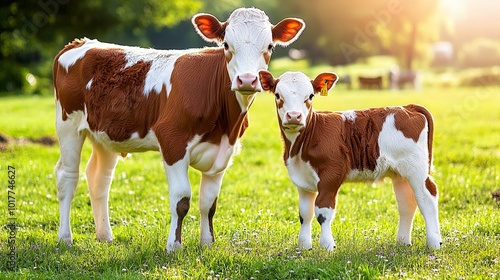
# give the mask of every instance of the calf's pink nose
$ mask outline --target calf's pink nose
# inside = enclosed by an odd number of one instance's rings
[[[237,78],[237,90],[242,91],[249,91],[254,92],[258,91],[257,89],[258,81],[258,77],[254,75],[249,73],[244,73],[246,74],[238,75]]]
[[[300,123],[302,116],[301,112],[297,111],[290,111],[286,113],[286,119],[288,123]]]

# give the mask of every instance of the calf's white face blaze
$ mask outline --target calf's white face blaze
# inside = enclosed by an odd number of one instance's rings
[[[272,91],[276,98],[277,110],[282,126],[286,133],[291,133],[298,132],[305,127],[312,105],[312,98],[323,89],[327,91],[334,86],[337,80],[337,75],[334,73],[323,73],[319,75],[312,81],[304,74],[300,72],[289,72],[276,80],[271,73],[261,70],[260,75],[261,83],[264,90]]]
[[[267,69],[272,52],[275,45],[287,46],[298,38],[305,27],[304,23],[301,19],[289,18],[285,19],[274,26],[269,22],[269,18],[261,11],[257,9],[237,9],[232,13],[227,22],[221,23],[218,19],[211,15],[207,14],[202,14],[196,15],[193,19],[193,23],[198,32],[206,41],[218,43],[224,47],[227,64],[228,73],[231,80],[231,90],[238,92],[243,95],[248,95],[263,91],[258,78],[258,71]]]

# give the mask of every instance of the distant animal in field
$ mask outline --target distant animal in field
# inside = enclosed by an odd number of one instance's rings
[[[382,89],[382,76],[370,77],[365,77],[362,76],[358,77],[359,84],[361,89]]]
[[[399,89],[404,89],[407,84],[413,89],[417,90],[421,90],[422,86],[422,79],[421,75],[418,71],[410,70],[402,71],[398,68],[394,68],[389,71],[388,79],[389,77],[390,88],[394,90]]]
[[[87,137],[92,142],[92,154],[86,168],[86,173],[98,240],[108,242],[112,240],[108,211],[109,190],[118,156],[136,152],[155,150],[161,153],[168,181],[171,219],[166,249],[169,253],[182,245],[182,223],[190,208],[191,188],[188,178],[188,167],[191,166],[202,172],[199,199],[201,245],[209,245],[215,240],[212,224],[223,176],[233,157],[239,150],[239,140],[248,126],[247,114],[257,92],[262,91],[258,78],[258,70],[267,69],[275,45],[287,46],[298,38],[305,26],[301,19],[287,18],[273,26],[264,12],[253,8],[242,8],[234,11],[225,23],[210,14],[196,14],[191,21],[199,35],[207,41],[218,43],[220,47],[180,50],[157,50],[123,46],[86,39],[74,41],[63,48],[55,58],[53,66],[53,74],[56,102],[56,127],[60,145],[60,157],[55,168],[60,214],[59,240],[71,243],[70,208],[80,176],[79,169],[82,146]]]
[[[260,71],[260,79],[263,89],[274,93],[275,97],[279,125],[284,144],[283,158],[291,180],[298,187],[299,197],[300,231],[298,239],[299,247],[308,249],[312,247],[311,224],[314,215],[321,226],[320,245],[330,251],[337,247],[330,227],[336,212],[338,190],[344,182],[357,181],[373,181],[387,177],[391,178],[400,216],[397,237],[397,241],[406,245],[411,244],[411,233],[414,215],[418,206],[425,220],[428,247],[439,249],[442,241],[438,217],[438,196],[437,187],[431,176],[433,133],[434,128],[431,113],[424,107],[417,105],[410,105],[399,107],[387,107],[345,111],[344,112],[316,111],[312,105],[313,98],[321,91],[323,96],[337,82],[337,75],[333,73],[321,73],[313,81],[301,72],[286,72],[276,80],[268,71]]]
[[[352,80],[351,76],[346,74],[347,75],[344,75],[340,76],[337,82],[337,84],[345,84],[347,87],[347,89],[352,89]]]

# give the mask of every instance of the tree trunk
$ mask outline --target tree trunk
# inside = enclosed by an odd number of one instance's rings
[[[417,33],[417,22],[418,21],[414,20],[411,23],[411,29],[408,47],[407,51],[406,64],[406,69],[409,71],[413,70],[412,69],[412,63],[414,58],[416,41]]]

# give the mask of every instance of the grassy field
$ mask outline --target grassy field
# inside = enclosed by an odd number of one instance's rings
[[[419,212],[416,216],[413,233],[414,246],[404,247],[395,244],[398,217],[395,199],[388,181],[377,184],[346,184],[341,188],[336,218],[332,226],[338,249],[329,254],[319,247],[319,225],[313,221],[313,250],[297,251],[298,220],[297,191],[289,180],[281,158],[282,150],[272,95],[264,93],[258,96],[250,112],[251,124],[242,141],[242,151],[226,174],[214,221],[216,242],[212,248],[199,248],[198,188],[200,176],[194,169],[189,173],[194,193],[192,207],[184,224],[183,249],[171,255],[165,254],[169,220],[167,183],[159,155],[153,152],[132,155],[118,164],[110,195],[110,216],[115,239],[111,245],[96,242],[87,187],[83,172],[71,212],[74,245],[70,247],[57,243],[58,205],[53,169],[58,157],[58,145],[49,147],[23,141],[0,152],[0,180],[3,190],[7,189],[9,166],[15,167],[15,216],[9,216],[7,193],[1,197],[0,240],[0,278],[32,279],[109,278],[139,279],[144,278],[186,279],[352,279],[395,278],[500,278],[500,206],[491,197],[491,192],[500,189],[500,88],[467,88],[425,89],[421,92],[349,91],[340,86],[327,97],[316,97],[314,105],[317,109],[338,110],[413,103],[425,104],[435,116],[434,175],[440,191],[440,220],[444,243],[440,251],[426,249],[424,222]],[[8,97],[0,100],[0,131],[17,139],[55,135],[53,97]],[[18,226],[15,236],[16,267],[13,272],[8,262],[10,250],[8,243],[11,232],[8,225],[11,217],[15,217]],[[81,171],[90,155],[90,146],[87,142],[84,150]]]

